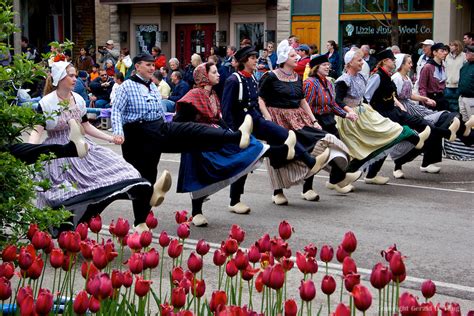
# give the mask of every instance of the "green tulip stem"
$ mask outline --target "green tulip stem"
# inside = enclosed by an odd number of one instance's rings
[[[340,298],[340,304],[342,301],[343,292],[344,284],[344,278],[345,277],[341,276],[341,283]]]
[[[218,269],[218,290],[222,289],[221,288],[221,282],[222,282],[221,278],[222,278],[221,274],[222,266],[219,266]]]
[[[120,238],[119,241],[121,246],[120,247],[120,261],[116,264],[118,264],[118,269],[119,267],[120,272],[122,272],[123,263],[123,259],[124,247],[122,243],[122,241]]]
[[[328,262],[325,262],[325,265],[326,275],[328,275]]]
[[[330,300],[330,295],[327,295],[327,299],[328,311],[328,316],[330,316],[331,307]]]
[[[99,242],[99,232],[97,232],[96,235],[96,240],[98,244]]]
[[[253,309],[252,294],[252,285],[251,281],[247,281],[249,294],[249,305],[250,309]]]
[[[378,312],[379,316],[381,315],[382,302],[381,289],[378,289],[379,299],[379,310]]]
[[[41,280],[39,286],[40,290],[42,287],[43,281],[45,273],[46,266],[48,257],[48,255],[46,252],[45,255],[44,263],[42,271]]]
[[[160,277],[159,292],[160,304],[162,301],[162,287],[163,275],[163,271],[164,253],[165,247],[162,247],[161,255],[160,270]]]
[[[181,251],[181,253],[179,261],[179,266],[182,266],[182,262],[184,251]],[[184,248],[184,239],[181,239],[179,240],[183,242],[181,243],[183,246]]]
[[[260,311],[262,315],[263,313],[263,309],[265,298],[265,289],[262,290],[261,306],[261,310]]]
[[[396,312],[398,315],[399,303],[399,278],[397,275],[396,282],[396,299],[395,306]]]
[[[302,300],[301,298],[300,312],[300,316],[303,316],[304,304],[303,298]]]
[[[284,301],[286,301],[287,297],[287,273],[285,270],[284,279]]]
[[[242,275],[243,273],[244,272],[240,271],[239,286],[239,291],[238,302],[238,306],[241,306],[242,297],[243,285]]]
[[[352,316],[352,314],[353,299],[353,298],[354,297],[350,296],[349,301],[349,309]]]
[[[193,304],[194,308],[194,312],[197,313],[196,302],[197,301],[196,298],[197,293],[196,292],[196,284],[195,282],[196,278],[193,278],[193,291],[194,297],[193,302],[194,300]]]
[[[394,305],[395,289],[395,285],[392,281],[392,291],[391,304],[391,308],[390,310],[392,314],[394,311]]]
[[[389,283],[386,288],[385,293],[386,291],[386,301],[387,313],[390,314],[390,301],[389,297],[390,291],[390,283]]]

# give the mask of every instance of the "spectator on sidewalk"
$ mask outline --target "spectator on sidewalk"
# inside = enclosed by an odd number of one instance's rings
[[[116,71],[115,68],[114,64],[112,60],[107,60],[105,64],[105,69],[109,77],[113,77],[114,76]]]
[[[21,52],[25,54],[26,54],[27,59],[30,60],[34,61],[36,63],[40,61],[41,57],[39,52],[35,47],[30,44],[28,38],[22,35],[21,40]]]
[[[95,108],[106,108],[110,107],[110,97],[114,83],[113,78],[109,77],[105,69],[101,69],[99,72],[99,77],[90,83],[90,88],[93,95],[90,99],[95,102]]]
[[[429,39],[424,40],[426,41],[421,42],[422,48],[422,54],[419,58],[416,65],[416,73],[417,79],[415,85],[415,89],[417,89],[418,85],[418,81],[420,77],[421,71],[423,67],[432,56],[431,49],[431,47],[435,44],[433,40]]]
[[[450,42],[449,46],[450,52],[446,57],[444,64],[446,69],[447,77],[445,93],[445,96],[449,103],[449,110],[452,112],[459,112],[459,105],[458,100],[459,98],[458,87],[460,72],[460,70],[466,61],[466,56],[463,51],[464,47],[462,43],[458,40],[454,41]]]
[[[338,46],[336,42],[332,40],[331,40],[326,43],[327,52],[326,54],[331,64],[331,69],[329,75],[330,78],[336,79],[340,76],[341,72],[341,62],[339,54]]]
[[[298,75],[301,80],[303,79],[303,75],[308,64],[310,60],[310,49],[308,45],[304,44],[302,44],[296,48],[296,52],[300,57],[294,70]]]
[[[74,64],[76,69],[79,71],[85,71],[88,73],[90,73],[94,64],[92,57],[87,54],[87,51],[85,47],[80,48],[80,56],[77,57]]]
[[[90,74],[89,81],[90,82],[94,81],[95,79],[99,77],[99,70],[100,66],[96,63],[92,66],[92,70]]]
[[[99,59],[99,63],[104,63],[104,67],[105,69],[105,64],[107,60],[111,60],[114,66],[117,63],[120,53],[117,49],[114,48],[115,44],[113,40],[108,40],[105,46],[98,50],[101,55]]]
[[[275,46],[274,42],[270,41],[267,44],[268,56],[271,61],[272,67],[272,69],[276,69],[277,67],[277,55],[275,51]]]
[[[185,76],[184,75],[184,71],[180,68],[180,63],[178,59],[174,57],[169,60],[169,64],[170,72],[168,73],[172,74],[175,71],[179,71],[181,73],[181,77]]]
[[[467,63],[464,64],[460,71],[460,78],[458,87],[460,96],[459,101],[459,106],[461,115],[464,122],[468,121],[470,117],[474,114],[474,45],[470,45],[465,47],[466,57]]]
[[[78,73],[77,78],[74,89],[73,91],[78,94],[84,99],[86,103],[86,107],[89,107],[90,103],[88,92],[89,89],[87,84],[88,76],[87,72],[84,70],[79,70]]]
[[[155,69],[159,69],[166,66],[166,57],[162,52],[160,47],[153,47],[152,50],[152,55],[155,59]]]
[[[167,82],[165,81],[163,76],[160,70],[157,70],[153,73],[152,80],[154,82],[158,89],[163,100],[164,99],[168,99],[170,95],[171,91],[171,89]]]
[[[196,53],[194,53],[191,57],[191,63],[187,65],[184,71],[184,73],[183,80],[190,86],[188,87],[193,87],[195,83],[194,80],[193,73],[196,67],[203,63],[200,55]]]
[[[170,79],[169,72],[169,68],[167,67],[162,67],[158,70],[160,70],[160,72],[163,76],[163,80],[172,88],[171,77]]]
[[[266,71],[272,71],[273,70],[272,63],[269,57],[268,56],[268,50],[264,49],[261,56],[258,58],[257,63],[257,69],[255,73],[256,78],[258,82]]]
[[[112,88],[110,96],[110,105],[113,106],[116,93],[116,91],[120,85],[124,82],[125,79],[123,74],[121,72],[117,72],[114,76],[114,84],[112,87]]]
[[[171,75],[171,80],[174,86],[172,92],[167,100],[163,98],[162,103],[165,108],[167,112],[175,112],[176,107],[175,103],[183,97],[190,89],[189,84],[184,81],[182,77],[181,72],[175,70]]]
[[[131,76],[131,73],[133,69],[132,65],[133,65],[130,55],[129,49],[124,47],[121,51],[121,54],[116,65],[116,69],[123,74],[124,78],[127,79]]]
[[[474,45],[474,33],[472,32],[466,32],[465,34],[464,32],[463,41],[465,46],[467,46]]]
[[[364,55],[363,57],[364,61],[368,64],[371,72],[376,66],[377,64],[377,62],[376,58],[372,55],[370,53],[370,49],[369,45],[362,45],[360,49],[361,49]],[[393,53],[393,48],[392,51]],[[394,53],[395,55],[395,52]]]

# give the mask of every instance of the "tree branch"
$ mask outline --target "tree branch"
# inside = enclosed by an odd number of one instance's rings
[[[366,6],[361,2],[363,1],[357,0],[357,4],[358,3],[362,6],[363,10],[370,14],[373,18],[377,20],[382,26],[387,27],[391,27],[391,24],[387,17],[383,12],[383,10],[380,10],[382,13],[387,23],[388,24],[386,24],[379,19],[372,11],[368,10]],[[377,0],[377,5],[380,9],[380,6]]]

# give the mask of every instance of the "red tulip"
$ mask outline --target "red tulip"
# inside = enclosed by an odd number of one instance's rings
[[[304,251],[306,255],[306,256],[313,257],[315,258],[317,253],[317,248],[312,242],[304,247]]]
[[[393,276],[395,275],[391,274],[392,280],[393,282],[397,282],[397,279],[399,283],[402,283],[406,278],[406,273],[403,274],[398,276]]]
[[[171,274],[173,283],[178,282],[180,282],[184,277],[184,273],[183,269],[179,266],[172,268],[172,272]]]
[[[150,280],[144,280],[143,277],[139,276],[136,277],[135,288],[135,293],[137,296],[142,297],[146,295],[150,290],[150,288],[152,281]]]
[[[197,253],[193,252],[192,252],[189,257],[187,263],[188,268],[191,272],[196,273],[200,271],[202,269],[203,265],[203,261],[201,257],[195,254]]]
[[[223,291],[214,291],[212,294],[212,296],[209,305],[211,312],[215,312],[218,310],[219,306],[225,306],[227,303],[227,297],[225,292]]]
[[[34,300],[32,295],[27,295],[24,299],[19,305],[20,309],[20,316],[34,316],[36,315],[35,308]]]
[[[281,261],[281,263],[285,271],[290,271],[293,267],[295,262],[285,256]]]
[[[74,300],[73,307],[74,312],[79,315],[85,314],[86,313],[89,306],[89,298],[86,291],[85,292],[84,290],[79,292]]]
[[[0,301],[3,301],[8,299],[11,297],[12,291],[10,282],[6,277],[2,276],[1,278],[0,276]]]
[[[13,276],[15,271],[15,267],[13,263],[11,262],[5,262],[1,264],[0,265],[0,277],[4,277],[8,280],[10,280]]]
[[[96,298],[92,296],[89,301],[89,309],[91,313],[97,313],[100,309],[100,301]]]
[[[131,272],[130,271],[126,271],[122,273],[123,275],[123,286],[126,288],[132,287],[131,286],[133,282],[133,277]]]
[[[248,253],[248,257],[249,261],[253,263],[257,263],[260,259],[261,255],[259,250],[257,246],[256,245],[252,245],[249,249]]]
[[[19,267],[23,270],[26,270],[32,265],[34,257],[26,248],[27,247],[23,247],[20,249],[20,253],[18,259],[18,263]]]
[[[83,262],[81,268],[81,275],[82,275],[84,279],[89,279],[99,273],[99,269],[96,267],[95,267],[93,263]]]
[[[288,248],[288,243],[285,242],[282,238],[278,237],[274,238],[273,238],[270,243],[271,245],[271,252],[275,258],[279,258],[283,257],[286,253]]]
[[[123,238],[128,234],[130,229],[130,226],[129,221],[119,217],[117,220],[117,222],[115,225],[114,234],[119,238]]]
[[[179,257],[181,254],[183,249],[183,245],[181,244],[180,243],[178,239],[173,239],[170,243],[168,249],[168,254],[172,259]]]
[[[143,254],[141,253],[133,253],[129,259],[128,261],[128,265],[130,270],[133,274],[138,274],[142,272],[144,268],[143,259]]]
[[[276,264],[275,266],[271,267],[267,267],[267,268],[264,272],[264,280],[265,278],[265,272],[269,269],[270,269],[270,273],[268,286],[273,289],[277,290],[282,288],[285,280],[285,271],[281,265],[282,264]]]
[[[2,251],[2,260],[5,262],[10,262],[15,260],[17,256],[17,247],[14,245],[7,245]]]
[[[407,292],[403,292],[399,299],[399,310],[402,316],[416,316],[419,305],[416,297],[411,294]]]
[[[64,239],[65,244],[64,245],[66,250],[71,253],[76,253],[80,251],[81,236],[78,232],[68,231],[65,235]]]
[[[100,270],[104,269],[107,266],[108,262],[105,249],[104,246],[100,245],[95,245],[92,249],[92,260],[95,266]]]
[[[108,275],[109,274],[103,273],[95,276],[94,278],[98,278],[99,280],[99,285],[97,289],[97,291],[92,295],[100,300],[101,300],[112,296],[113,292],[113,289],[111,280]]]
[[[188,212],[184,210],[180,211],[177,211],[175,214],[175,219],[178,225],[179,224],[180,224],[188,221],[187,214],[188,216]]]
[[[255,281],[255,287],[257,291],[257,292],[261,293],[263,290],[264,285],[263,282],[263,272],[260,272],[257,276],[256,280]]]
[[[28,277],[34,280],[38,279],[40,277],[43,270],[44,264],[44,262],[41,257],[40,258],[39,256],[34,259],[32,264],[31,265],[27,270],[26,273]]]
[[[135,251],[139,251],[142,247],[142,245],[140,241],[140,235],[138,232],[134,232],[134,233],[128,236],[127,240],[127,244],[129,248]]]
[[[289,299],[285,301],[284,310],[284,316],[296,316],[298,311],[297,304],[294,299]]]
[[[395,252],[399,252],[397,250],[397,248],[395,244],[392,246],[391,246],[385,250],[381,251],[381,255],[385,258],[387,262],[390,262],[392,257]]]
[[[344,276],[350,273],[354,273],[355,274],[357,273],[357,269],[355,261],[350,257],[346,257],[345,259],[344,257],[342,268],[343,274]]]
[[[318,268],[318,266],[316,260],[312,257],[308,257],[303,254],[297,251],[296,256],[296,262],[297,266],[302,273],[306,274],[308,273],[313,274],[317,272]]]
[[[247,254],[240,249],[236,252],[234,260],[235,260],[235,264],[238,270],[242,271],[242,270],[246,269],[246,268],[249,263],[248,257]]]
[[[220,249],[216,249],[213,256],[213,261],[214,265],[218,266],[222,266],[226,261],[226,257],[227,258],[224,252]]]
[[[81,253],[86,260],[92,260],[92,249],[95,244],[92,240],[88,239],[89,240],[81,241],[80,245],[80,249]]]
[[[161,316],[175,316],[173,310],[174,312],[174,309],[172,305],[162,304],[160,304]]]
[[[171,303],[174,307],[178,309],[182,308],[185,304],[186,302],[186,298],[185,289],[181,287],[177,287],[173,288],[171,296]]]
[[[51,310],[53,306],[53,296],[51,292],[49,290],[45,289],[40,289],[38,295],[36,302],[36,313],[40,315],[48,315]]]
[[[269,234],[265,234],[258,240],[256,244],[258,247],[260,251],[260,253],[264,253],[265,252],[270,251],[270,246],[271,248],[270,242],[270,238]]]
[[[334,254],[334,250],[331,246],[327,245],[323,245],[320,252],[320,257],[321,261],[328,263],[329,262],[333,259]]]
[[[164,248],[169,246],[171,240],[170,239],[166,231],[162,231],[159,237],[159,242],[160,246]]]
[[[279,233],[280,237],[284,240],[288,240],[291,237],[292,233],[294,230],[290,224],[286,221],[285,220],[279,223]]]
[[[85,240],[87,238],[88,234],[88,224],[86,223],[79,223],[77,226],[75,231],[78,232],[81,238],[81,240]]]
[[[153,248],[146,253],[145,253],[143,258],[144,264],[144,268],[147,269],[153,269],[157,267],[159,263],[159,255],[157,251]]]
[[[21,305],[27,296],[33,297],[33,291],[31,287],[29,286],[26,287],[23,287],[19,289],[16,300],[17,300],[18,305]]]
[[[373,287],[377,289],[382,289],[390,282],[391,278],[391,273],[389,269],[381,263],[378,263],[373,267],[370,278],[370,282]]]
[[[222,248],[228,256],[233,254],[237,252],[238,248],[238,244],[237,240],[230,237],[224,242],[224,243]]]
[[[257,269],[253,269],[250,265],[249,263],[246,268],[247,269],[242,270],[242,279],[246,281],[250,281],[259,270],[257,267]]]
[[[336,288],[336,283],[333,277],[329,275],[325,275],[322,280],[321,287],[322,292],[327,295],[329,295],[333,294]]]
[[[444,307],[440,307],[441,312],[441,316],[461,316],[461,312],[460,305],[458,304],[453,302],[451,303],[446,302]]]
[[[203,296],[205,293],[206,288],[205,281],[203,280],[195,279],[194,284],[194,288],[192,292],[193,296],[195,296],[199,298]]]
[[[341,264],[348,255],[349,257],[349,253],[346,252],[342,246],[343,245],[339,245],[336,252],[336,258]]]
[[[149,246],[151,244],[152,240],[152,232],[150,231],[143,231],[140,236],[140,243],[143,248],[145,248]]]
[[[111,278],[112,286],[115,290],[116,289],[120,288],[123,284],[124,277],[122,272],[118,270],[114,269],[111,274]]]
[[[241,229],[241,227],[235,224],[233,224],[230,230],[229,237],[236,240],[239,245],[244,239],[245,237],[245,231]]]
[[[392,257],[390,261],[390,268],[393,276],[395,277],[403,275],[406,271],[404,261],[403,263],[403,258],[400,252],[395,252]]]
[[[314,284],[314,282],[310,279],[309,279],[305,281],[301,280],[301,284],[299,288],[299,290],[300,296],[302,300],[308,302],[314,299],[316,295],[316,290]]]
[[[235,260],[233,259],[232,259],[228,261],[226,265],[226,274],[231,278],[238,274],[238,270],[235,264]]]
[[[343,240],[341,244],[344,250],[348,253],[352,253],[356,250],[357,246],[357,240],[353,232],[349,231],[345,233]]]
[[[102,221],[100,215],[97,215],[93,217],[89,220],[89,224],[90,230],[94,233],[99,233],[102,228]]]
[[[203,256],[207,254],[208,253],[210,249],[210,245],[204,239],[200,239],[202,240],[199,240],[196,246],[196,251],[199,255]]]
[[[186,296],[188,294],[192,286],[191,282],[188,278],[184,278],[176,285],[179,287],[183,288],[185,292]]]
[[[352,292],[355,285],[361,284],[360,283],[360,276],[361,275],[357,274],[350,273],[345,276],[344,277],[344,283],[345,287],[348,292]]]
[[[115,236],[115,224],[113,219],[109,225],[109,229],[108,227],[109,233],[113,236]]]
[[[423,295],[426,299],[428,299],[434,296],[436,292],[436,286],[434,282],[430,280],[426,280],[426,281],[422,283],[421,287],[421,291]]]
[[[118,252],[115,251],[115,245],[112,240],[108,239],[104,246],[104,247],[106,255],[108,262],[112,262],[114,259],[114,258],[118,256]]]
[[[355,285],[352,291],[351,295],[353,296],[354,300],[354,304],[357,309],[363,312],[364,312],[371,306],[372,300],[372,296],[370,292],[365,286],[358,284],[359,285]]]
[[[334,316],[350,316],[351,314],[350,309],[345,305],[343,303],[339,303],[333,315]]]
[[[36,250],[45,249],[49,246],[51,241],[51,237],[48,233],[41,231],[36,231],[32,239],[32,243]]]
[[[37,224],[30,224],[29,228],[27,232],[27,238],[31,241],[34,235],[39,229]]]
[[[439,302],[436,306],[431,302],[427,302],[429,303],[422,303],[418,308],[418,312],[417,310],[416,316],[438,316],[438,314]],[[469,312],[468,315],[469,316]]]
[[[148,215],[147,216],[146,221],[146,225],[147,225],[149,229],[155,229],[158,225],[158,221],[156,217],[154,216],[153,211],[150,211]]]

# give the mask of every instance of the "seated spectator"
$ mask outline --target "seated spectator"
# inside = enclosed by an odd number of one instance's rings
[[[171,91],[170,87],[164,79],[162,73],[159,71],[161,70],[157,70],[153,73],[152,80],[158,88],[159,91],[162,98],[163,99],[168,99],[170,95]]]
[[[170,74],[171,73],[175,71],[179,71],[181,73],[181,77],[184,77],[184,72],[180,67],[180,63],[178,59],[176,58],[171,58],[169,61]]]
[[[169,68],[167,67],[161,67],[159,70],[163,77],[163,79],[170,87],[171,89],[173,86],[171,82],[171,79],[169,75]]]
[[[80,56],[78,56],[74,63],[76,70],[81,71],[86,71],[87,73],[91,73],[94,62],[91,56],[88,56],[87,51],[85,47],[80,48]]]
[[[310,49],[308,45],[304,44],[303,44],[296,48],[296,50],[297,54],[301,57],[300,58],[297,63],[297,65],[294,70],[298,75],[300,79],[302,79],[305,71],[306,67],[310,60]]]
[[[159,69],[166,66],[166,57],[163,53],[162,55],[161,48],[159,47],[153,47],[152,50],[152,55],[155,59],[155,69]]]
[[[255,73],[256,78],[258,81],[262,77],[265,72],[273,70],[272,63],[269,57],[268,56],[268,49],[263,49],[263,51],[262,55],[258,58],[257,63],[257,69]]]
[[[110,96],[114,83],[113,78],[109,77],[105,69],[101,69],[99,72],[99,77],[92,81],[90,85],[90,88],[93,95],[89,100],[94,101],[96,108],[105,108],[110,107]]]
[[[121,53],[121,54],[116,65],[116,69],[117,71],[122,73],[125,79],[129,78],[133,69],[132,64],[133,66],[132,60],[130,56],[129,49],[127,48],[122,48]]]
[[[112,107],[114,103],[115,93],[116,95],[116,90],[123,82],[125,80],[122,72],[116,72],[114,76],[114,85],[112,86],[112,90],[110,96],[110,103]]]
[[[114,64],[112,60],[107,60],[105,64],[105,69],[109,77],[113,77],[114,76],[116,71],[115,70]]]
[[[190,87],[194,87],[194,83],[195,84],[193,75],[194,69],[202,63],[202,60],[200,55],[196,53],[194,53],[191,57],[191,62],[190,64],[186,66],[183,79],[187,82]]]
[[[171,94],[168,99],[164,99],[162,100],[162,104],[166,107],[166,111],[169,112],[175,112],[176,105],[175,107],[175,105],[176,101],[180,100],[190,89],[189,85],[182,79],[182,74],[178,71],[174,71],[171,75],[171,80],[174,85],[174,87]]]
[[[91,82],[95,80],[95,79],[99,77],[99,71],[100,67],[96,62],[92,67],[92,71],[90,73],[89,82]]]
[[[85,101],[86,103],[86,107],[89,107],[90,103],[90,101],[88,91],[89,90],[87,82],[88,78],[88,73],[84,70],[80,70],[79,69],[77,78],[74,89],[73,91],[80,95]]]

